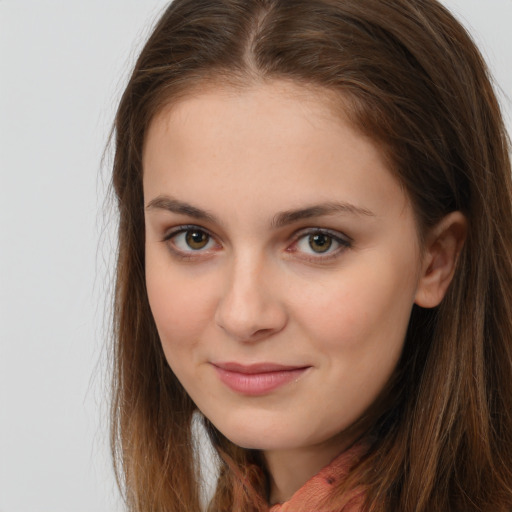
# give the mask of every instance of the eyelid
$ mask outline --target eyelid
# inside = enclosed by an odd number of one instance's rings
[[[323,234],[330,236],[337,241],[342,244],[353,244],[353,239],[349,236],[337,230],[328,228],[316,227],[309,227],[307,228],[302,228],[294,233],[292,236],[295,241],[305,236],[318,233]]]
[[[196,230],[201,231],[213,238],[216,238],[209,230],[201,226],[193,224],[185,224],[183,225],[179,225],[172,228],[166,231],[162,240],[164,242],[169,240],[173,237],[180,233],[192,230]]]
[[[307,227],[296,231],[292,236],[292,242],[287,247],[286,252],[296,254],[302,254],[301,259],[309,260],[315,262],[319,262],[323,260],[333,259],[339,256],[341,252],[353,246],[353,239],[349,236],[339,231],[327,228],[315,227]],[[323,234],[328,236],[334,240],[340,246],[335,249],[324,254],[320,253],[306,253],[296,249],[297,243],[303,238],[315,234]],[[173,238],[182,233],[193,230],[204,232],[217,244],[217,249],[221,244],[217,236],[212,233],[208,229],[196,224],[186,224],[176,226],[167,231],[163,237],[161,242],[170,242]],[[168,244],[173,254],[184,259],[191,259],[204,257],[210,253],[213,249],[183,251],[174,245]]]
[[[182,225],[176,226],[167,231],[162,239],[162,242],[167,243],[169,250],[175,255],[183,259],[188,260],[205,256],[213,250],[211,249],[203,249],[184,251],[178,248],[175,244],[171,244],[173,238],[185,232],[194,230],[203,232],[215,242],[218,248],[220,244],[217,237],[214,235],[207,229],[201,226],[193,224]]]
[[[294,233],[292,244],[288,247],[287,252],[296,253],[300,253],[301,251],[292,249],[299,241],[305,237],[317,234],[322,234],[331,237],[334,241],[338,243],[340,247],[332,251],[330,251],[324,254],[320,253],[315,254],[313,253],[307,254],[305,252],[303,258],[314,261],[318,261],[332,259],[336,257],[345,250],[352,247],[353,243],[353,239],[347,235],[336,230],[325,228],[316,227],[312,228],[304,228]]]

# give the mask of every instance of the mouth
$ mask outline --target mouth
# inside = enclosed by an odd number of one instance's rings
[[[237,393],[250,396],[255,396],[264,395],[276,390],[290,383],[296,382],[311,366],[293,366],[270,363],[260,363],[247,365],[231,362],[218,362],[211,363],[218,375],[222,383]]]

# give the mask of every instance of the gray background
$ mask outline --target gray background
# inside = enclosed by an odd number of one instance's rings
[[[59,0],[0,0],[0,433],[0,512],[103,512],[121,510],[110,464],[106,415],[105,327],[109,320],[106,299],[110,281],[112,230],[104,201],[109,165],[101,166],[101,158],[117,102],[130,67],[153,22],[167,2],[160,0]],[[510,128],[512,108],[505,95],[512,97],[512,0],[445,0],[471,30],[491,66],[502,92],[501,97]]]

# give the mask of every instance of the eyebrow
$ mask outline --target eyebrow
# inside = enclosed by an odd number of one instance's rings
[[[314,205],[304,208],[287,210],[279,213],[274,216],[271,222],[271,227],[275,229],[288,225],[301,220],[340,213],[344,214],[368,216],[376,216],[373,212],[365,208],[362,208],[346,202],[328,202],[322,204]],[[196,219],[218,224],[221,224],[216,217],[207,211],[168,196],[158,196],[150,201],[146,206],[146,210],[161,209],[174,213],[186,215]]]
[[[375,216],[375,214],[369,210],[364,208],[358,207],[352,204],[344,202],[328,202],[328,203],[310,206],[305,208],[285,211],[277,214],[273,219],[271,225],[275,228],[279,228],[284,226],[301,220],[340,213],[345,214],[369,216]]]
[[[158,209],[162,209],[174,213],[186,215],[199,220],[204,220],[213,223],[219,223],[215,216],[208,212],[184,202],[175,199],[168,196],[157,196],[148,203],[146,207],[147,210]]]

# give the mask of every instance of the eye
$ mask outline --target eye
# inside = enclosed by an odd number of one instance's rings
[[[217,244],[211,235],[204,230],[197,227],[190,226],[192,227],[182,227],[166,236],[164,240],[170,242],[172,246],[172,249],[180,253],[188,253],[206,251],[214,248]]]
[[[351,246],[351,240],[340,233],[334,233],[329,231],[317,229],[305,233],[299,236],[291,249],[292,252],[298,252],[303,253],[309,256],[325,257],[330,256],[334,256],[344,248],[347,248]]]
[[[312,234],[308,235],[307,240],[308,245],[311,250],[316,253],[324,253],[329,251],[333,244],[333,238],[326,234],[322,233],[318,233],[316,234]]]

